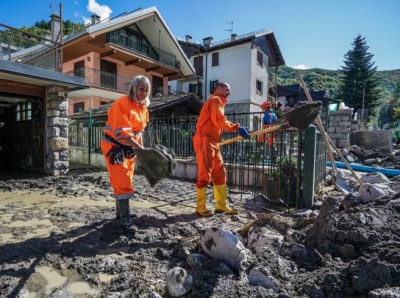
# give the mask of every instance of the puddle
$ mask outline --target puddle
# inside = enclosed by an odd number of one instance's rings
[[[37,291],[30,290],[29,293],[28,298],[39,298],[49,294],[56,289],[64,289],[63,291],[74,294],[84,294],[95,295],[101,291],[91,287],[87,282],[81,281],[69,282],[69,280],[73,280],[79,277],[76,273],[68,271],[64,272],[68,277],[61,275],[58,271],[51,267],[47,266],[39,266],[35,268],[35,272],[28,281],[29,287],[32,289],[36,289]],[[108,277],[104,277],[105,281]]]
[[[117,276],[118,275],[113,275],[101,273],[99,275],[99,280],[103,283],[109,283],[113,278]]]
[[[77,294],[87,294],[94,295],[100,292],[98,291],[100,290],[94,289],[87,283],[85,282],[75,282],[73,283],[72,283],[67,286],[67,290],[72,293]]]

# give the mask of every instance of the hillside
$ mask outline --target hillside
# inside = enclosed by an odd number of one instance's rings
[[[313,69],[299,70],[307,86],[310,91],[327,90],[330,92],[332,98],[334,98],[340,85],[340,70],[328,70],[317,68],[311,68]],[[376,74],[379,80],[381,88],[383,89],[386,95],[392,95],[396,84],[400,79],[400,69],[395,70],[383,71],[377,71]],[[297,77],[295,69],[283,65],[278,71],[278,84],[283,85],[297,84],[299,81]]]

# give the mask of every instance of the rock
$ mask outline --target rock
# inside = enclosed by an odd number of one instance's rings
[[[267,227],[254,226],[250,228],[248,236],[248,244],[249,248],[250,248],[256,252],[265,247],[269,247],[273,251],[277,253],[279,252],[282,242],[284,238],[281,234]]]
[[[167,287],[169,294],[174,297],[178,297],[182,296],[191,290],[192,284],[193,284],[193,280],[192,276],[188,274],[186,270],[180,267],[175,267],[168,271],[166,279]]]
[[[248,277],[249,283],[250,285],[257,286],[262,286],[268,289],[272,289],[274,292],[278,293],[280,292],[280,288],[279,283],[270,273],[268,269],[264,267],[254,267],[250,272]]]
[[[379,183],[385,183],[390,182],[390,179],[383,174],[384,173],[376,172],[371,172],[373,173],[368,173],[362,176],[360,179],[363,183],[368,183],[372,184]]]
[[[242,242],[235,236],[230,232],[226,230],[219,228],[214,227],[203,230],[200,238],[201,246],[204,252],[212,258],[220,261],[227,265],[234,270],[239,271],[242,261],[246,261],[247,259],[248,252]]]
[[[190,255],[190,251],[186,248],[182,247],[178,249],[178,256],[181,260],[182,259],[186,260],[189,255]]]
[[[204,256],[199,254],[191,254],[187,257],[186,261],[191,268],[194,269],[201,269],[204,267],[206,260]]]
[[[382,288],[386,284],[390,286],[392,285],[393,281],[390,270],[385,264],[381,262],[376,258],[372,260],[365,259],[364,257],[360,257],[360,258],[353,262],[349,266],[349,272],[353,289],[358,292],[362,294],[367,294],[371,290],[378,288]]]
[[[376,199],[381,196],[385,195],[385,192],[374,185],[369,183],[365,183],[360,186],[357,196],[361,201],[364,205],[365,204],[375,200]]]

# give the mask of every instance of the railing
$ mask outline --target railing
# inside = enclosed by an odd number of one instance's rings
[[[127,50],[150,58],[161,63],[174,67],[177,67],[177,61],[175,55],[165,51],[150,44],[145,40],[133,35],[128,35],[120,30],[118,30],[113,32],[107,33],[106,40],[107,43],[110,43],[123,48]]]
[[[129,89],[132,79],[104,71],[97,69],[85,67],[80,68],[66,72],[65,73],[69,75],[81,77],[85,78],[88,85],[93,86],[104,88],[117,91],[123,93],[127,93]]]
[[[290,208],[294,206],[301,207],[305,206],[304,198],[302,193],[305,189],[312,192],[318,183],[324,180],[326,169],[326,160],[325,149],[321,134],[317,133],[316,137],[305,139],[305,133],[299,134],[295,128],[274,133],[275,139],[274,146],[270,147],[263,142],[259,142],[257,137],[246,140],[242,140],[221,146],[221,152],[223,156],[227,172],[227,183],[231,190],[235,189],[244,194],[250,192],[254,198],[261,196],[268,199],[271,204],[279,203]],[[155,144],[162,144],[174,151],[178,159],[195,159],[195,154],[193,150],[192,138],[195,132],[195,128],[198,117],[194,116],[152,118],[143,135],[144,147],[151,147]],[[105,122],[92,121],[84,120],[71,120],[69,124],[69,146],[87,147],[92,152],[101,153],[100,146],[101,138]],[[261,129],[260,117],[259,112],[258,113],[244,114],[227,115],[230,120],[253,128],[258,125],[255,130]],[[237,133],[223,133],[223,139],[229,139],[237,136]],[[310,146],[315,149],[304,151],[304,144],[309,144],[313,141],[317,146]],[[311,179],[303,180],[305,172],[312,175]],[[311,171],[308,165],[307,161],[313,160]]]
[[[22,30],[5,25],[0,23],[0,59],[21,63],[59,72],[61,71],[61,44],[54,42],[50,40],[27,32]]]

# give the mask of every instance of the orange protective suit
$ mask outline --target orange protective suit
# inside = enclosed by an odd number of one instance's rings
[[[104,133],[116,140],[122,143],[127,143],[123,140],[131,137],[140,144],[142,144],[142,139],[141,135],[149,120],[149,113],[146,105],[141,105],[134,101],[129,99],[128,95],[124,95],[114,102],[108,112],[108,120],[104,129]],[[134,168],[136,157],[129,158],[125,158],[122,165],[116,164],[110,164],[109,159],[106,155],[114,145],[110,141],[103,137],[101,143],[101,147],[106,163],[110,178],[110,183],[114,192],[114,197],[117,199],[131,199],[134,195],[133,180]]]
[[[274,127],[276,124],[276,117],[275,113],[268,111],[267,111],[264,116],[263,119],[263,129]],[[275,133],[268,133],[260,135],[259,136],[257,140],[259,142],[263,142],[267,143],[268,146],[273,146],[273,145],[275,142]]]
[[[222,185],[226,184],[226,172],[218,143],[221,139],[222,131],[236,132],[240,126],[239,123],[233,123],[226,119],[224,112],[224,107],[227,101],[226,98],[214,93],[204,104],[200,113],[196,127],[196,132],[193,138],[193,145],[196,157],[198,168],[198,175],[196,184],[196,188],[200,189],[207,186],[211,182],[215,185]]]

